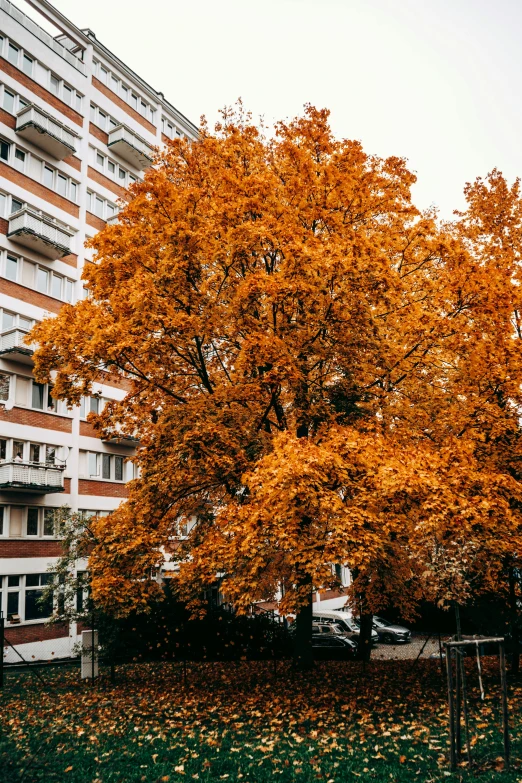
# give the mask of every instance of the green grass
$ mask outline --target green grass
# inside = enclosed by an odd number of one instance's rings
[[[93,690],[89,683],[80,681],[78,669],[44,671],[45,687],[30,673],[9,673],[0,702],[0,783],[68,781],[72,783],[129,783],[165,781],[236,781],[257,783],[261,781],[345,783],[349,781],[445,781],[522,782],[522,682],[510,682],[510,715],[513,743],[514,769],[503,773],[497,675],[492,663],[486,665],[487,700],[481,704],[474,689],[471,694],[473,754],[481,766],[471,769],[464,765],[452,776],[447,763],[447,714],[445,685],[435,662],[423,662],[413,669],[411,662],[373,662],[364,673],[359,663],[322,663],[309,675],[295,674],[286,663],[275,676],[267,663],[189,664],[186,686],[181,680],[177,664],[140,664],[119,669],[117,685],[112,686],[105,675]],[[469,683],[475,685],[476,676],[470,668]]]

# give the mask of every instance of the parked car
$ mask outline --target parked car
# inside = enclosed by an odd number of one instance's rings
[[[409,643],[411,640],[411,631],[405,627],[391,623],[383,618],[378,616],[373,616],[373,627],[378,635],[379,641],[386,643]]]
[[[321,633],[312,635],[312,646],[314,658],[325,660],[346,660],[355,659],[357,652],[357,643],[347,637],[331,633]]]
[[[312,635],[333,634],[341,636],[345,635],[345,631],[343,629],[339,624],[333,623],[322,623],[312,622]]]
[[[357,641],[360,634],[360,630],[356,622],[348,613],[335,610],[320,609],[315,607],[313,609],[313,622],[318,622],[322,624],[336,624],[340,626],[347,637]],[[377,632],[372,629],[372,644],[378,643],[379,638]]]

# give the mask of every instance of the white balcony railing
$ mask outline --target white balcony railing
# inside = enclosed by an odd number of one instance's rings
[[[109,132],[108,146],[123,158],[141,170],[146,168],[152,164],[154,155],[152,147],[143,139],[122,123]]]
[[[64,467],[47,463],[35,463],[12,460],[6,460],[0,464],[0,489],[22,489],[29,491],[43,493],[60,492],[64,490]]]
[[[0,335],[0,354],[15,352],[19,352],[30,356],[34,351],[34,345],[27,345],[24,341],[28,333],[28,331],[16,327],[6,331]]]
[[[39,214],[28,207],[24,207],[10,216],[9,221],[8,238],[26,246],[34,249],[50,258],[55,259],[70,254],[71,250],[71,244],[72,232],[64,227],[58,225],[51,219]]]
[[[17,114],[16,123],[16,132],[21,136],[47,151],[55,157],[60,160],[75,152],[77,135],[65,125],[43,110],[30,103]]]
[[[0,0],[0,8],[22,25],[30,32],[44,43],[81,73],[86,76],[86,67],[84,63],[58,41],[54,39],[51,35],[9,1],[10,0]]]

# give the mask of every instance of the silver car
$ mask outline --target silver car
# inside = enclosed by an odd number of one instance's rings
[[[379,616],[373,616],[373,627],[377,633],[380,642],[391,644],[394,643],[409,643],[411,640],[411,634],[410,630],[402,626],[391,623]]]

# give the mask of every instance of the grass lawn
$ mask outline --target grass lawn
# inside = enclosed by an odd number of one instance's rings
[[[30,673],[8,673],[5,689],[0,698],[0,783],[67,781],[71,783],[127,783],[171,781],[282,781],[342,783],[349,781],[468,781],[522,783],[522,680],[510,683],[510,716],[513,744],[514,768],[508,773],[502,772],[498,680],[493,658],[486,665],[486,700],[482,703],[473,689],[471,725],[473,752],[482,762],[480,770],[461,766],[457,774],[450,776],[447,764],[447,714],[445,687],[437,663],[426,660],[413,669],[411,662],[372,662],[364,673],[359,663],[321,663],[309,676],[294,674],[287,664],[281,664],[275,677],[269,664],[256,662],[189,664],[186,686],[181,681],[177,664],[143,664],[124,667],[117,672],[118,682],[113,687],[104,675],[95,688],[79,680],[79,669],[44,670],[45,687]],[[468,683],[476,688],[476,675],[470,667]]]

